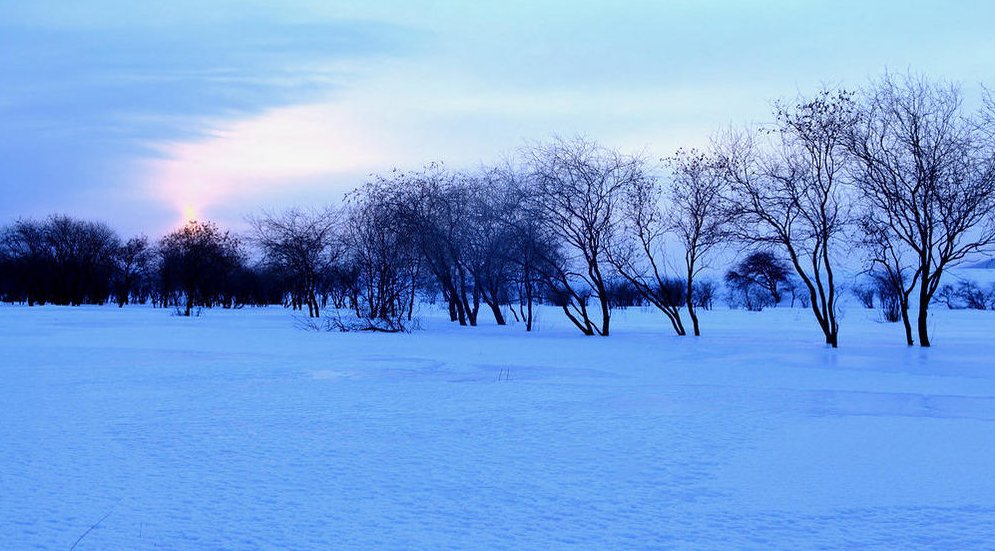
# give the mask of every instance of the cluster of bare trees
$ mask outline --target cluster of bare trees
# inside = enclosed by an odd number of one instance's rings
[[[108,225],[55,214],[42,221],[23,219],[0,229],[0,299],[9,302],[22,302],[31,305],[73,305],[115,303],[121,306],[131,303],[151,304],[163,307],[176,307],[181,314],[189,316],[195,308],[220,306],[231,308],[249,304],[258,305],[279,301],[281,283],[276,275],[248,265],[245,251],[237,238],[213,224],[193,222],[165,236],[154,244],[145,235],[123,240]]]
[[[913,294],[917,299],[917,335],[920,346],[929,346],[928,310],[945,270],[973,254],[989,249],[995,238],[995,153],[992,142],[992,119],[984,113],[977,117],[965,112],[961,93],[956,86],[932,82],[923,77],[886,75],[862,92],[826,91],[790,107],[776,107],[776,122],[759,149],[754,138],[740,134],[720,139],[716,155],[733,188],[730,200],[734,234],[741,240],[775,246],[786,254],[809,292],[812,310],[829,343],[836,346],[839,332],[837,305],[840,295],[835,265],[861,244],[873,272],[895,295],[909,346],[915,343],[909,312]]]
[[[220,306],[228,309],[247,304],[265,303],[265,294],[259,295],[256,274],[246,266],[246,255],[238,238],[214,224],[191,222],[162,238],[157,248],[158,256],[157,270],[159,289],[158,298],[164,306],[173,305],[185,316],[190,316],[194,308]]]
[[[249,219],[259,263],[250,266],[243,242],[212,224],[191,224],[152,244],[142,237],[122,243],[107,226],[56,216],[44,222],[20,221],[4,229],[0,249],[0,292],[6,300],[68,304],[138,300],[178,306],[187,316],[196,307],[280,302],[318,319],[327,307],[335,311],[336,327],[391,331],[405,330],[419,301],[442,302],[454,323],[474,327],[483,313],[502,326],[512,317],[533,330],[537,303],[554,304],[583,335],[610,335],[613,307],[637,304],[653,307],[678,336],[702,331],[696,308],[710,308],[717,286],[700,275],[720,259],[742,258],[724,279],[731,297],[751,310],[779,303],[783,291],[810,309],[829,346],[839,344],[843,272],[864,268],[878,289],[858,296],[888,304],[889,316],[903,321],[908,344],[930,345],[928,314],[944,273],[963,260],[987,251],[995,239],[995,102],[988,96],[979,114],[967,113],[959,88],[919,77],[886,75],[863,90],[824,89],[812,96],[775,104],[770,124],[721,132],[706,149],[683,149],[662,160],[612,149],[586,139],[557,139],[528,146],[502,165],[455,172],[440,164],[376,176],[348,195],[342,207],[264,213]],[[918,310],[914,330],[910,312]]]
[[[938,289],[944,271],[974,253],[987,250],[995,239],[992,211],[995,206],[995,158],[992,140],[993,122],[990,116],[969,117],[964,114],[962,95],[957,87],[932,83],[920,78],[895,79],[886,76],[867,94],[862,105],[863,115],[852,129],[849,149],[857,166],[855,181],[861,199],[860,226],[874,265],[884,273],[899,294],[899,304],[908,344],[915,343],[909,313],[912,295],[918,298],[917,334],[921,346],[929,346],[928,307]]]
[[[526,312],[536,297],[557,305],[583,334],[608,336],[611,329],[612,292],[621,284],[642,303],[656,307],[678,335],[687,333],[681,313],[686,312],[696,336],[701,330],[695,310],[697,277],[721,247],[784,257],[792,277],[783,277],[794,298],[810,309],[829,346],[839,345],[842,266],[852,270],[861,250],[874,277],[888,282],[905,326],[907,343],[929,346],[928,312],[945,270],[973,254],[986,251],[995,239],[995,152],[991,97],[980,115],[967,113],[957,87],[919,77],[886,75],[862,91],[824,89],[811,97],[776,105],[769,125],[721,133],[705,151],[681,150],[666,160],[670,178],[661,179],[645,155],[629,155],[583,139],[556,140],[527,148],[514,163],[473,174],[450,173],[437,166],[413,174],[397,173],[368,185],[361,193],[381,199],[408,236],[424,273],[449,305],[454,320],[474,326],[482,301],[502,324],[501,304],[518,304],[511,312]],[[726,282],[748,294],[757,279],[731,271]],[[916,336],[910,318],[913,295],[917,309]],[[765,265],[784,270],[769,257]]]
[[[501,326],[511,317],[523,323],[528,332],[534,327],[536,304],[554,304],[585,335],[610,335],[612,309],[619,301],[653,305],[667,317],[678,335],[686,333],[679,309],[702,296],[692,279],[702,268],[702,257],[718,244],[715,179],[690,175],[664,190],[644,156],[627,155],[584,139],[557,140],[526,148],[519,158],[498,167],[487,167],[471,172],[451,171],[440,165],[430,165],[422,170],[376,176],[349,196],[346,208],[328,216],[340,219],[342,242],[339,272],[353,274],[354,281],[344,281],[351,308],[373,328],[394,329],[405,326],[420,291],[425,299],[443,301],[454,324],[476,326],[483,309]],[[670,274],[664,252],[665,239],[684,215],[699,227],[682,237],[691,249],[687,261],[691,282]],[[259,242],[272,241],[266,234],[287,213],[256,224]],[[672,214],[661,210],[664,193],[672,193],[680,207]],[[705,306],[711,306],[711,293],[705,293]]]
[[[20,300],[32,305],[50,303],[64,305],[97,304],[107,302],[110,296],[120,291],[120,286],[133,284],[133,263],[141,254],[134,243],[122,244],[115,232],[104,224],[76,219],[66,216],[53,216],[43,221],[20,220],[0,231],[0,292],[6,300]]]
[[[338,216],[333,209],[313,210],[295,208],[278,215],[267,213],[249,219],[257,245],[262,252],[267,266],[282,275],[288,287],[289,302],[297,309],[307,308],[309,316],[318,317],[323,303],[319,302],[319,296],[326,297],[328,293],[321,293],[333,275],[332,270],[338,266],[343,252],[343,241],[337,238]]]

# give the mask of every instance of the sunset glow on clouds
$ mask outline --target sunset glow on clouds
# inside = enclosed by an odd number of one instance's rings
[[[225,0],[136,4],[118,0],[94,0],[83,9],[57,9],[55,0],[5,5],[0,25],[0,66],[0,180],[6,191],[0,218],[62,212],[102,218],[129,231],[157,232],[192,216],[237,225],[246,213],[273,206],[337,201],[371,173],[441,161],[462,168],[496,160],[527,142],[555,135],[584,134],[612,145],[663,157],[679,145],[700,145],[718,127],[764,119],[772,99],[810,90],[824,83],[859,85],[886,69],[912,69],[972,84],[989,79],[995,39],[986,27],[995,7],[986,3],[949,5],[939,2],[853,4],[848,6],[790,2],[518,1],[345,1],[295,0],[283,3]]]
[[[151,189],[156,196],[171,204],[186,217],[203,217],[209,208],[234,198],[260,200],[279,193],[282,188],[319,177],[351,174],[372,169],[385,161],[380,146],[363,132],[363,126],[350,114],[334,105],[315,104],[274,109],[254,117],[222,124],[208,135],[191,141],[162,144],[158,146],[161,157],[149,161]]]
[[[155,144],[158,155],[147,161],[147,179],[155,196],[173,206],[183,219],[202,218],[215,207],[234,200],[259,203],[283,197],[298,187],[313,193],[317,202],[334,201],[345,192],[361,184],[370,173],[395,167],[414,168],[434,160],[464,167],[497,161],[531,139],[548,137],[554,127],[559,133],[593,135],[620,147],[644,149],[654,145],[666,153],[689,140],[704,141],[707,131],[700,119],[720,123],[727,115],[750,107],[742,100],[725,97],[721,88],[678,89],[578,90],[562,89],[542,90],[502,89],[466,79],[459,74],[434,74],[419,81],[417,65],[396,63],[382,74],[372,75],[320,102],[272,109],[250,117],[220,122],[203,136],[187,141]],[[679,130],[684,142],[660,131],[657,121],[667,119],[669,130]],[[702,99],[711,96],[713,108],[702,111]],[[396,80],[408,81],[403,94],[397,94]]]

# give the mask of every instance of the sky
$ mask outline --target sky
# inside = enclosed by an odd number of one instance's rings
[[[730,125],[765,121],[773,100],[812,92],[824,84],[858,87],[886,71],[912,71],[962,83],[968,95],[983,82],[995,87],[995,3],[979,1],[795,1],[383,0],[196,0],[141,2],[118,0],[0,0],[0,223],[58,212],[102,220],[126,233],[161,234],[193,217],[239,228],[246,216],[264,209],[335,203],[372,173],[440,161],[459,169],[501,160],[528,143],[553,137],[581,135],[623,149],[663,158],[679,146],[703,146],[714,131]]]

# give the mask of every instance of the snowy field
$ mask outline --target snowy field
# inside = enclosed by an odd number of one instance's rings
[[[462,329],[424,312],[424,331],[401,335],[318,333],[296,330],[292,313],[279,308],[208,312],[189,320],[145,307],[34,308],[2,306],[0,315],[0,549],[343,549],[616,549],[995,548],[995,313],[935,310],[935,349],[905,348],[900,326],[877,323],[877,313],[849,307],[837,352],[826,348],[808,310],[705,311],[701,339],[672,337],[662,318],[645,311],[619,312],[611,338],[583,338],[553,310],[543,311],[538,332],[526,335],[519,327]]]

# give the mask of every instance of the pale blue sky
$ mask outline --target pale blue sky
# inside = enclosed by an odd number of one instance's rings
[[[294,203],[335,201],[369,172],[439,160],[461,167],[496,159],[526,142],[556,134],[584,134],[614,145],[666,155],[679,145],[700,145],[715,128],[764,119],[771,99],[809,91],[824,83],[858,86],[887,69],[915,71],[962,82],[969,91],[982,81],[995,85],[995,2],[791,2],[395,1],[338,2],[323,0],[247,1],[173,0],[169,2],[0,0],[0,221],[58,211],[103,219],[125,231],[159,233],[191,214],[237,226],[245,212]]]

